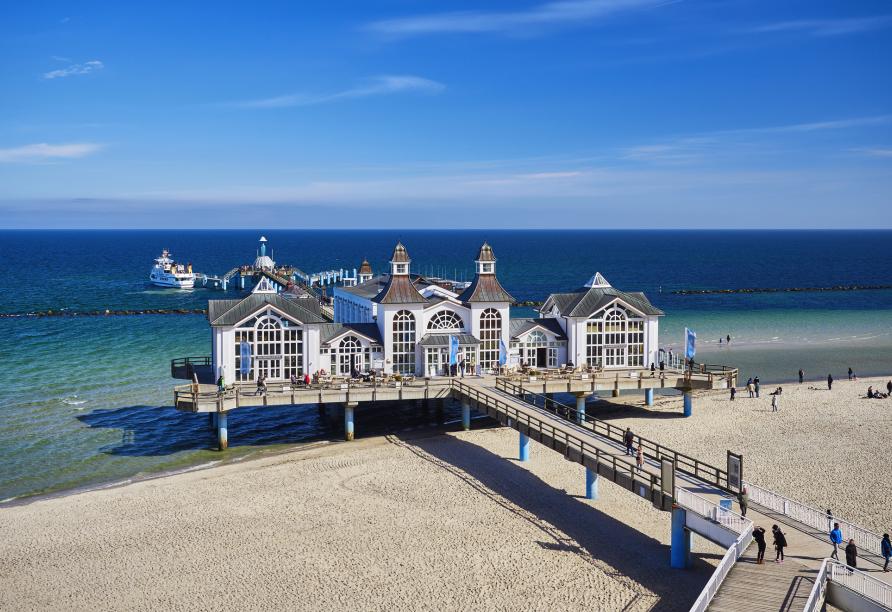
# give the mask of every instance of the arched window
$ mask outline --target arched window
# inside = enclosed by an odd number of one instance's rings
[[[463,324],[461,319],[452,310],[444,310],[439,312],[438,312],[433,316],[428,324],[428,330],[436,331],[439,330],[447,330],[454,331],[463,329]]]
[[[501,334],[501,316],[498,310],[491,308],[482,311],[480,318],[480,363],[484,369],[497,369],[499,366],[499,354]]]
[[[393,372],[403,374],[411,374],[415,372],[415,317],[408,310],[401,310],[394,315],[392,329],[392,350]]]
[[[352,375],[357,368],[361,372],[368,372],[370,355],[368,349],[364,349],[360,340],[356,336],[348,335],[343,338],[338,345],[332,352],[332,372],[341,375]]]
[[[618,305],[616,305],[590,319],[587,323],[587,345],[586,360],[589,365],[609,367],[642,367],[644,363],[644,320]]]
[[[527,335],[526,345],[542,345],[547,345],[547,337],[543,331],[539,330],[534,330]]]
[[[303,354],[302,331],[299,327],[289,327],[287,320],[283,320],[267,312],[243,324],[235,333],[235,381],[254,381],[261,373],[270,379],[287,379],[293,375],[301,375],[303,371]],[[247,343],[249,347],[249,360],[246,373],[242,373],[242,343]]]

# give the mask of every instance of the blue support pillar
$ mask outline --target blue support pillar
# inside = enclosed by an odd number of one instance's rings
[[[647,406],[654,406],[654,388],[649,388],[645,390],[645,400]]]
[[[692,416],[692,392],[689,390],[683,392],[684,414],[685,417],[689,417]]]
[[[690,557],[691,543],[690,532],[685,528],[686,512],[684,509],[674,506],[671,515],[671,539],[670,566],[673,568],[682,569],[690,567]]]
[[[599,496],[598,487],[599,477],[596,472],[586,467],[586,498],[592,500],[598,500]]]
[[[519,435],[519,461],[525,462],[529,460],[530,440],[528,436],[521,432]]]
[[[345,435],[345,440],[350,441],[354,440],[354,409],[357,404],[355,403],[348,403],[344,405]]]
[[[462,402],[462,421],[463,429],[466,431],[470,430],[471,426],[470,405],[468,401],[464,400]]]
[[[584,393],[576,393],[576,401],[577,421],[580,425],[584,423],[586,410],[585,404],[586,394]]]
[[[241,290],[245,290],[245,279],[244,275],[240,274],[239,275],[239,286]]]
[[[219,450],[226,450],[228,446],[227,413],[225,412],[219,412],[217,415],[217,426],[218,444]]]

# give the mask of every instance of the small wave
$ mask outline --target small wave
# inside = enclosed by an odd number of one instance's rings
[[[79,406],[87,403],[87,400],[80,400],[77,395],[76,395],[60,399],[62,403],[71,406]]]

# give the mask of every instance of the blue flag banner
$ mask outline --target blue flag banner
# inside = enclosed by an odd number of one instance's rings
[[[685,358],[690,359],[694,357],[696,350],[696,333],[689,329],[685,327]]]
[[[508,351],[503,340],[500,340],[499,345],[499,362],[500,366],[504,366],[507,362],[508,355]]]
[[[459,341],[458,337],[454,335],[449,335],[449,362],[451,366],[457,363],[457,359],[459,348]]]
[[[240,345],[240,371],[243,376],[247,376],[249,374],[251,365],[251,347],[249,343],[243,340]]]

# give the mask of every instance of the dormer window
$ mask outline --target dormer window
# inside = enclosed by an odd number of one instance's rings
[[[394,274],[407,274],[407,264],[403,263],[395,263],[394,266]]]
[[[493,264],[489,262],[483,262],[485,263],[481,263],[481,273],[492,273],[493,271]]]

